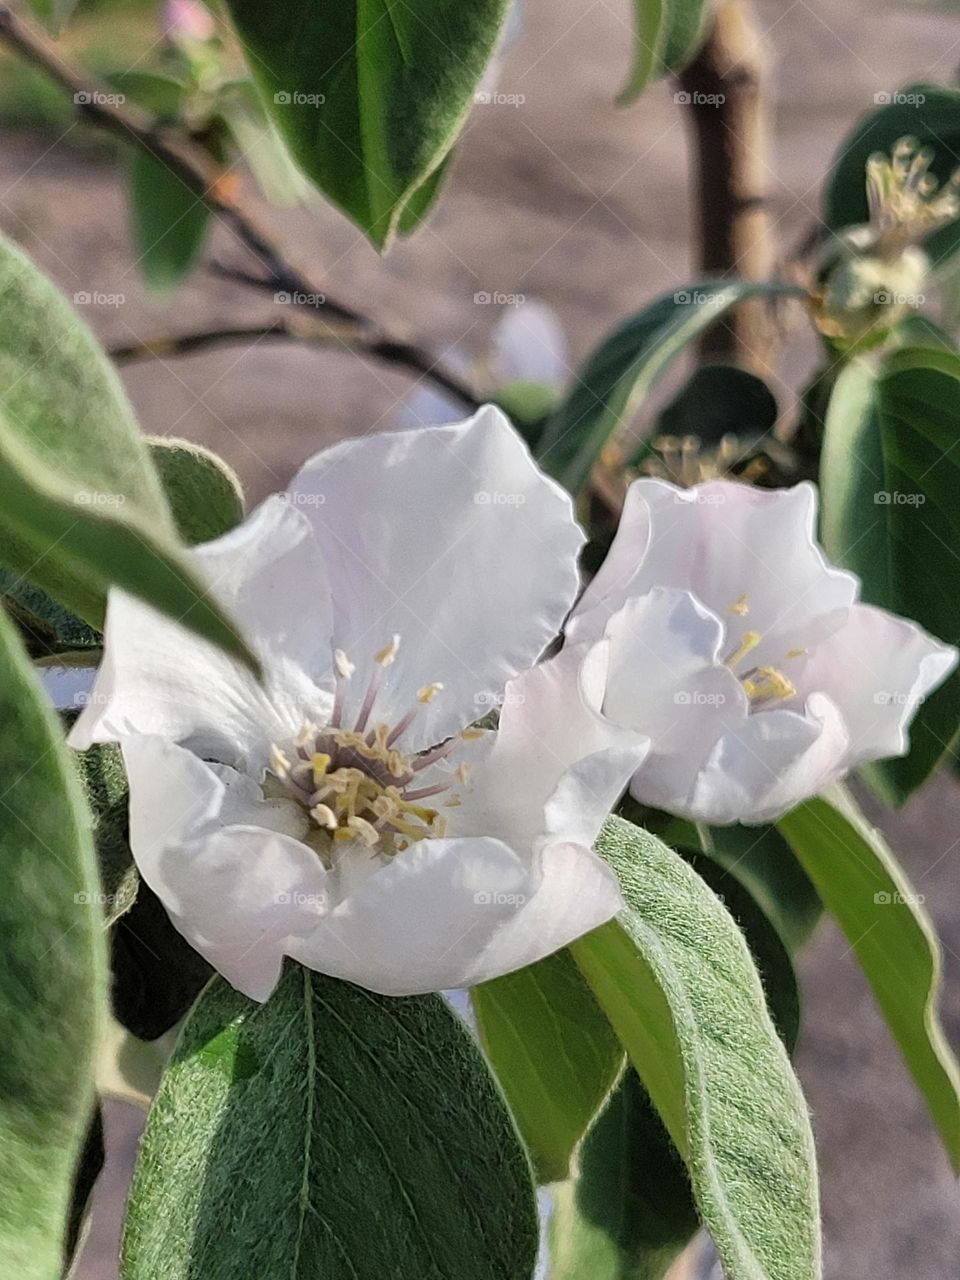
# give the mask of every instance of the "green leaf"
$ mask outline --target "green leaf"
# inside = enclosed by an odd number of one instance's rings
[[[550,1255],[550,1280],[660,1280],[700,1226],[686,1169],[635,1072],[628,1070],[585,1140],[578,1156],[578,1177],[556,1188],[549,1232]]]
[[[452,147],[497,40],[508,6],[507,0],[409,0],[331,0],[321,5],[312,0],[278,0],[268,5],[258,0],[228,0],[227,7],[248,54],[251,70],[270,113],[306,176],[365,231],[377,248],[386,248],[411,201],[418,219],[425,212],[425,195],[420,189],[431,179]]]
[[[99,873],[101,901],[106,925],[111,924],[131,908],[137,896],[139,882],[129,844],[129,788],[119,748],[114,744],[97,744],[84,751],[73,753],[77,771],[93,820],[93,839]]]
[[[821,463],[822,537],[829,557],[862,578],[864,599],[919,623],[940,640],[960,643],[960,564],[954,551],[960,541],[960,511],[956,501],[960,483],[960,454],[955,447],[960,416],[960,356],[927,348],[899,350],[883,360],[867,356],[849,362],[838,378],[827,410]],[[906,758],[871,765],[870,774],[889,801],[901,802],[924,781],[943,756],[960,727],[960,675],[955,674],[921,705],[911,727],[910,752]]]
[[[633,63],[628,80],[618,98],[620,105],[628,105],[638,98],[652,78],[667,71],[681,69],[693,56],[702,38],[710,8],[708,0],[633,0],[634,20],[634,40]]]
[[[77,0],[29,0],[29,6],[38,19],[48,28],[53,35],[59,35],[64,27],[72,16],[77,4]]]
[[[765,1002],[763,989],[743,937],[721,902],[687,864],[659,840],[620,818],[611,818],[596,847],[618,874],[627,907],[618,918],[572,945],[573,955],[617,1032],[690,1172],[695,1198],[730,1280],[812,1280],[821,1274],[815,1154],[805,1104]]]
[[[657,424],[657,433],[681,437],[693,436],[710,446],[718,445],[724,436],[732,434],[742,441],[753,441],[771,431],[776,423],[779,411],[776,399],[765,382],[749,371],[730,365],[706,365],[697,369],[675,398],[661,411]]]
[[[67,652],[98,651],[102,644],[102,635],[20,574],[0,566],[0,595],[7,610],[20,631],[24,643],[31,657],[40,658]]]
[[[134,903],[116,921],[110,935],[113,1011],[117,1022],[139,1040],[152,1041],[164,1035],[184,1018],[214,972],[206,960],[196,952],[174,926],[160,899],[145,883],[140,882]]]
[[[533,1274],[539,1231],[529,1166],[500,1093],[466,1030],[438,996],[392,999],[290,965],[270,1001],[259,1007],[218,979],[206,990],[190,1018],[149,1117],[128,1211],[122,1269],[124,1280],[235,1280],[239,1276],[375,1280],[523,1280]]]
[[[618,1040],[568,953],[561,951],[543,961],[475,988],[471,994],[481,1042],[501,1085],[531,1157],[540,1182],[557,1181],[568,1177],[571,1155],[610,1092],[623,1067],[624,1055]]]
[[[136,149],[130,158],[128,186],[136,264],[149,288],[163,293],[175,287],[189,274],[202,252],[210,226],[211,215],[203,200],[168,166],[143,150]]]
[[[822,914],[822,904],[815,888],[783,836],[772,826],[745,827],[736,825],[709,829],[709,846],[705,850],[695,824],[665,816],[666,821],[657,825],[643,823],[673,848],[704,854],[741,883],[775,928],[790,953],[796,953],[810,938]]]
[[[817,887],[826,906],[844,932],[870,984],[878,1004],[925,1099],[955,1172],[960,1172],[960,1072],[940,1024],[937,1008],[941,979],[941,957],[935,931],[912,884],[879,833],[870,827],[848,794],[838,786],[822,796],[807,802],[780,820],[779,826]]]
[[[210,598],[180,549],[167,503],[119,382],[92,336],[45,277],[10,244],[0,239],[0,487],[6,496],[0,516],[0,560],[32,581],[95,628],[102,626],[108,585],[121,586],[256,668],[256,662],[222,611]]]
[[[231,530],[242,521],[244,514],[244,499],[239,479],[223,459],[210,450],[186,440],[165,437],[149,439],[151,458],[158,473],[180,537],[187,545],[192,546],[216,539]]]
[[[92,1209],[91,1200],[96,1182],[104,1168],[105,1156],[103,1116],[101,1105],[96,1102],[74,1175],[64,1248],[63,1270],[69,1275],[70,1264],[75,1260],[83,1245],[89,1228]]]
[[[797,293],[793,287],[782,283],[754,284],[738,282],[702,282],[661,297],[621,325],[600,343],[581,369],[572,388],[544,430],[536,453],[543,466],[575,495],[587,484],[592,468],[609,441],[633,419],[657,378],[669,362],[737,303],[751,296]]]
[[[105,1012],[105,957],[97,895],[97,876],[87,814],[63,744],[60,726],[34,676],[9,620],[0,610],[0,708],[3,796],[0,805],[0,1021],[5,1041],[0,1063],[0,1252],[4,1273],[19,1280],[50,1280],[60,1272],[74,1172],[92,1112],[95,1053]]]
[[[551,1280],[659,1280],[696,1231],[698,1220],[688,1177],[682,1162],[635,1072],[628,1071],[583,1144],[576,1161],[576,1178],[556,1191],[551,1226]],[[799,1029],[799,994],[790,958],[773,925],[738,879],[706,856],[688,852],[687,861],[723,901],[743,933],[760,974],[771,1014],[788,1050],[794,1047]]]
[[[834,231],[868,221],[865,170],[867,159],[875,152],[889,153],[899,138],[910,136],[935,150],[931,170],[942,181],[948,178],[957,165],[960,152],[960,90],[921,82],[885,96],[890,100],[860,120],[840,144],[826,188],[824,217],[829,228]],[[935,262],[941,264],[960,248],[960,223],[955,222],[930,237],[925,247]]]

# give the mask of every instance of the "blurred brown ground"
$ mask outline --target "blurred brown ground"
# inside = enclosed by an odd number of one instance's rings
[[[578,361],[613,321],[690,277],[690,220],[685,129],[669,84],[658,84],[630,111],[612,106],[628,63],[629,0],[529,0],[526,34],[510,53],[499,88],[526,98],[522,106],[482,106],[473,112],[449,188],[427,227],[381,262],[353,228],[330,209],[270,215],[282,239],[329,291],[401,326],[440,351],[454,345],[479,354],[495,319],[495,307],[474,304],[476,291],[520,293],[545,299],[559,311]],[[807,1017],[798,1062],[815,1120],[822,1166],[828,1280],[956,1280],[960,1273],[960,1214],[956,1184],[844,941],[826,925],[801,963]],[[815,219],[822,171],[853,118],[872,107],[875,95],[917,78],[950,80],[960,59],[960,17],[860,0],[760,0],[757,13],[774,57],[771,195],[783,246],[794,244]],[[284,483],[299,462],[327,442],[374,428],[388,417],[410,380],[342,353],[263,346],[132,368],[124,376],[145,430],[203,440],[234,464],[254,498]],[[125,343],[171,331],[270,318],[270,303],[201,273],[163,304],[144,296],[132,264],[117,170],[51,140],[7,132],[0,147],[0,225],[34,256],[68,294],[83,290],[126,295],[124,305],[86,312],[104,341]],[[946,1022],[954,1043],[960,1043],[960,806],[957,785],[941,778],[907,812],[884,821],[941,930],[947,950]],[[81,1274],[84,1280],[114,1280],[117,1221],[137,1135],[134,1113],[118,1105],[110,1113],[111,1164],[101,1186],[98,1215]],[[794,388],[812,349],[803,341],[788,362],[787,377]],[[226,234],[218,231],[214,247],[222,257],[241,256]],[[792,393],[786,384],[776,388],[787,408]]]

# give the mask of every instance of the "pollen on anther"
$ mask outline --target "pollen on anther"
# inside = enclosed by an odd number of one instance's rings
[[[417,701],[423,704],[429,704],[444,687],[441,682],[433,682],[426,685],[419,690],[416,695]]]
[[[341,648],[334,651],[334,662],[338,673],[341,678],[348,680],[351,678],[355,670],[355,664],[350,661],[345,653]]]
[[[390,642],[374,655],[376,663],[382,667],[387,667],[393,663],[399,649],[401,638],[399,634],[394,634]]]
[[[728,611],[735,616],[743,617],[749,615],[749,604],[747,594],[743,593],[728,607]]]

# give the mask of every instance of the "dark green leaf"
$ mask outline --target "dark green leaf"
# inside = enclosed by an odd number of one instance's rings
[[[731,434],[744,441],[753,441],[771,431],[778,418],[777,400],[764,381],[749,371],[730,365],[707,365],[698,369],[674,399],[662,410],[657,423],[657,432],[680,437],[694,436],[709,446],[718,444],[724,436]]]
[[[20,574],[0,566],[0,591],[5,607],[20,631],[30,657],[39,658],[66,652],[76,653],[85,650],[99,650],[102,644],[102,635]]]
[[[0,517],[0,561],[27,577],[95,628],[102,624],[108,585],[118,584],[254,666],[252,657],[218,606],[211,601],[180,550],[168,506],[118,380],[91,335],[47,279],[10,244],[0,240],[0,486],[6,497]]]
[[[823,796],[807,802],[779,821],[779,826],[818,889],[827,908],[836,919],[857,956],[883,1014],[926,1101],[955,1172],[960,1172],[960,1072],[942,1029],[937,1008],[941,978],[941,957],[935,931],[912,884],[879,833],[870,827],[845,790],[836,786]]]
[[[384,0],[365,5],[353,0],[332,0],[320,6],[312,0],[278,0],[268,5],[256,0],[228,0],[227,6],[248,53],[251,70],[268,108],[301,168],[328,197],[359,224],[377,247],[386,248],[411,202],[414,217],[421,217],[430,194],[422,191],[452,147],[496,42],[508,0],[411,0],[401,5]]]
[[[797,292],[792,286],[776,283],[761,285],[737,281],[729,283],[702,282],[663,296],[622,324],[599,344],[580,371],[569,394],[549,420],[538,445],[537,456],[546,469],[575,495],[583,489],[600,454],[621,428],[626,427],[637,412],[658,376],[670,361],[741,300],[760,294],[768,296]]]
[[[888,101],[859,121],[841,143],[828,182],[825,195],[825,220],[832,231],[868,221],[865,170],[867,159],[875,152],[888,154],[900,138],[910,136],[935,150],[931,170],[942,182],[960,163],[960,90],[921,82],[885,95]],[[935,233],[925,246],[935,262],[942,263],[960,247],[960,223],[955,222]]]
[[[550,1222],[550,1280],[660,1280],[700,1226],[686,1169],[636,1074],[628,1070],[584,1142],[577,1161],[578,1177],[555,1189],[553,1211]]]
[[[204,247],[211,220],[210,212],[201,198],[167,165],[147,152],[137,149],[130,158],[129,193],[136,264],[148,286],[155,291],[164,292],[176,286],[190,273]]]
[[[827,411],[821,469],[823,543],[831,559],[861,576],[865,600],[918,622],[936,637],[952,644],[960,643],[960,564],[955,551],[960,542],[960,453],[956,448],[960,406],[960,357],[948,352],[927,348],[898,350],[884,360],[870,356],[851,361],[838,377]],[[922,704],[912,724],[910,755],[871,766],[870,775],[890,801],[902,801],[923,782],[947,750],[960,725],[960,675],[955,674]]]
[[[714,1237],[729,1280],[812,1280],[821,1274],[815,1154],[805,1104],[765,1002],[763,989],[742,934],[721,902],[687,864],[660,841],[620,818],[611,818],[596,847],[617,873],[627,906],[617,919],[572,945],[573,955],[618,1034],[687,1166],[701,1216]]]
[[[503,1089],[541,1183],[567,1178],[571,1155],[610,1092],[624,1062],[623,1049],[568,953],[560,952],[539,963],[475,988],[471,994],[481,1042]]]
[[[70,1206],[68,1214],[63,1269],[66,1273],[82,1246],[90,1223],[90,1202],[95,1184],[101,1173],[105,1162],[105,1152],[102,1108],[98,1102],[95,1106],[74,1176]]]
[[[537,1221],[530,1170],[505,1105],[471,1037],[439,997],[388,999],[290,965],[269,1003],[258,1007],[217,978],[192,1013],[150,1115],[129,1205],[123,1253],[123,1280],[235,1280],[239,1277],[376,1280],[524,1280],[532,1274],[537,1250]]]
[[[116,922],[111,932],[112,1003],[114,1015],[120,1024],[140,1040],[155,1040],[171,1029],[186,1015],[214,972],[207,961],[196,952],[175,928],[159,898],[147,885],[141,882],[134,903]]]
[[[0,714],[4,784],[0,815],[0,1022],[5,1040],[0,1062],[0,1256],[4,1273],[19,1280],[48,1280],[60,1274],[74,1171],[92,1113],[95,1057],[105,1012],[105,963],[95,861],[84,804],[64,746],[60,726],[34,676],[9,620],[0,610]]]
[[[129,845],[129,826],[128,817],[129,789],[119,749],[115,744],[97,744],[82,752],[74,753],[77,770],[93,819],[93,837],[99,871],[101,898],[106,925],[112,923],[131,908],[137,896],[138,878]]]

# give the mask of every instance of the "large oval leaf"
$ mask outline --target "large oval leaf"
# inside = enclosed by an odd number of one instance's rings
[[[878,1004],[923,1095],[955,1171],[960,1173],[960,1069],[944,1035],[937,1008],[941,976],[941,957],[935,930],[902,867],[877,831],[870,827],[848,794],[838,786],[823,796],[807,802],[780,820],[779,827],[817,887],[824,902],[844,932],[872,988]]]
[[[659,840],[620,818],[611,818],[596,847],[618,874],[627,906],[617,919],[572,945],[573,955],[610,1019],[687,1166],[701,1217],[715,1239],[728,1280],[813,1280],[820,1275],[819,1214],[815,1157],[806,1108],[786,1053],[766,1007],[763,989],[743,936],[721,902],[687,864]]]
[[[505,1093],[542,1183],[567,1178],[572,1153],[602,1106],[623,1067],[624,1055],[620,1043],[568,953],[564,951],[526,968],[474,988],[471,995],[481,1042]]]
[[[238,1277],[287,1277],[291,1280],[345,1277],[355,1280],[523,1280],[533,1272],[537,1249],[536,1209],[528,1162],[501,1096],[469,1034],[439,997],[389,999],[290,965],[269,1003],[256,1005],[216,978],[195,1007],[150,1114],[128,1212],[123,1258],[124,1280],[234,1280]]]
[[[941,640],[960,644],[960,564],[955,551],[960,542],[960,454],[956,447],[960,407],[960,356],[946,351],[916,348],[897,351],[887,359],[864,357],[850,362],[838,379],[827,410],[821,466],[822,537],[831,559],[860,575],[865,600],[916,621]],[[921,705],[911,728],[910,755],[871,766],[870,773],[888,800],[901,801],[923,782],[947,750],[960,728],[960,674],[955,674]]]
[[[211,599],[180,549],[170,511],[120,384],[93,337],[49,281],[9,243],[0,239],[0,487],[5,495],[0,517],[0,561],[27,577],[94,627],[102,624],[108,586],[119,585],[251,664],[253,659],[231,623]]]
[[[498,36],[509,0],[363,0],[272,0],[228,0],[227,6],[248,53],[251,70],[271,114],[301,168],[331,200],[360,225],[377,247],[386,248],[417,190],[428,182],[452,147]]]
[[[0,806],[0,1021],[4,1040],[0,1063],[0,1255],[3,1273],[19,1280],[49,1280],[60,1273],[74,1171],[92,1114],[95,1052],[106,1006],[105,960],[96,868],[87,814],[63,744],[63,734],[5,614],[0,609],[0,709],[3,800]]]
[[[599,344],[578,374],[573,387],[547,424],[537,446],[537,455],[543,466],[574,494],[580,493],[604,447],[638,410],[656,380],[668,363],[739,301],[752,296],[797,293],[796,288],[782,283],[757,284],[735,281],[730,283],[700,282],[661,297],[622,324]]]

